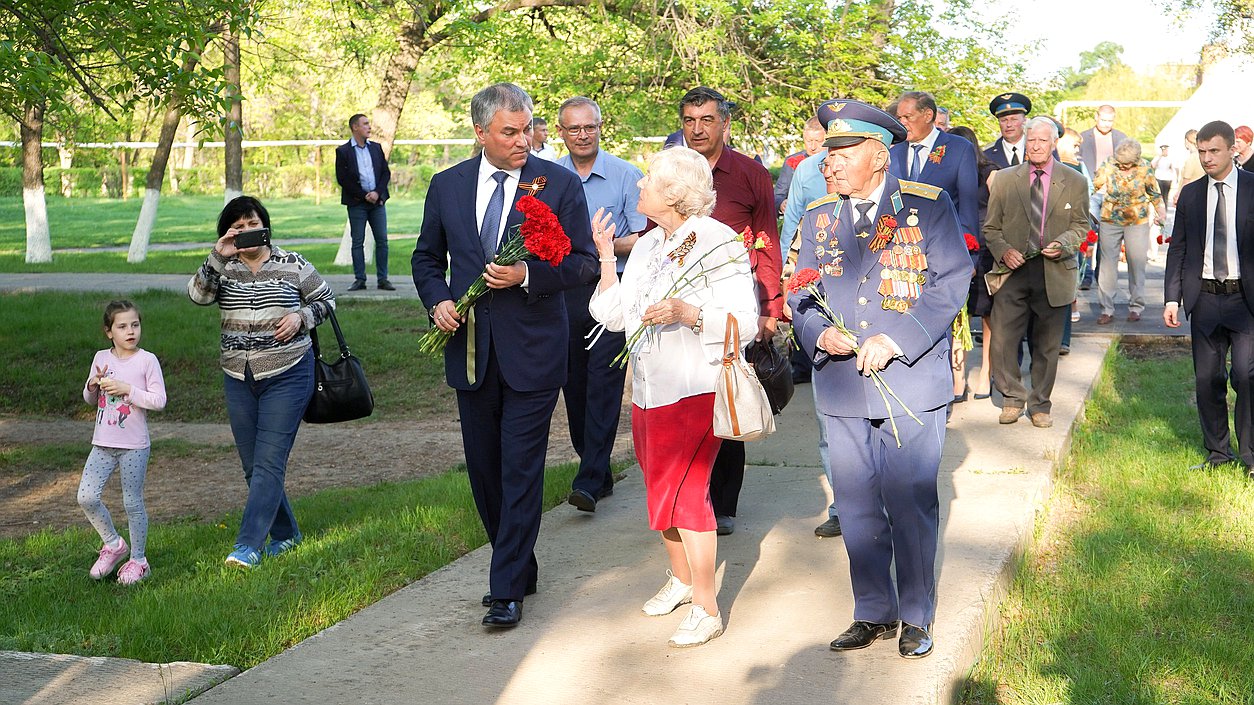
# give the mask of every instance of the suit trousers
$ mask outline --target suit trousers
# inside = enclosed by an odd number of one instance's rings
[[[534,552],[542,513],[544,472],[551,417],[557,400],[558,388],[524,393],[511,389],[503,378],[492,344],[489,349],[481,386],[478,390],[457,392],[463,441],[471,490],[482,522],[492,546],[490,593],[495,599],[521,601],[526,591],[536,586],[538,567]]]
[[[1212,294],[1204,291],[1199,294],[1190,317],[1197,403],[1204,443],[1208,453],[1208,463],[1222,463],[1234,460],[1230,443],[1227,391],[1228,379],[1236,395],[1235,423],[1240,461],[1248,467],[1254,467],[1254,416],[1252,410],[1254,387],[1254,320],[1240,292],[1229,294]],[[1231,371],[1227,370],[1227,359],[1231,351]]]
[[[1150,224],[1119,225],[1102,221],[1100,225],[1100,247],[1103,252],[1111,253],[1114,266],[1105,267],[1098,275],[1099,304],[1102,314],[1113,315],[1118,276],[1118,254],[1122,243],[1126,253],[1129,293],[1129,312],[1141,313],[1145,308],[1145,282],[1149,242]]]
[[[611,363],[625,346],[625,333],[604,330],[588,350],[589,335],[597,324],[589,312],[588,303],[596,285],[565,291],[570,330],[567,381],[563,390],[572,445],[580,458],[580,466],[571,488],[588,492],[595,498],[612,489],[614,480],[609,468],[620,417],[626,370]]]
[[[721,445],[712,470],[710,481],[710,494],[715,516],[737,516],[738,500],[743,483],[746,458],[744,442],[724,439]]]
[[[990,353],[991,370],[997,387],[1005,398],[1005,406],[1021,408],[1027,407],[1029,413],[1048,413],[1052,410],[1050,398],[1055,381],[1063,330],[1069,314],[1070,305],[1054,307],[1049,302],[1044,275],[1045,260],[1041,255],[1028,260],[1009,277],[993,298],[993,344]],[[1018,359],[1020,342],[1030,329],[1029,348],[1031,355],[1031,393],[1022,383]]]
[[[373,204],[363,202],[347,207],[350,230],[351,254],[355,280],[365,282],[367,277],[364,256],[365,227],[369,222],[375,245],[375,264],[377,280],[388,280],[388,244],[386,207],[383,203]]]
[[[898,447],[889,420],[824,416],[830,447],[840,450],[832,469],[835,496],[847,552],[854,602],[853,619],[887,624],[900,619],[917,626],[926,626],[934,621],[936,604],[935,564],[938,540],[939,510],[937,479],[945,433],[945,407],[917,413],[922,425],[906,417],[897,420],[902,446]],[[895,564],[895,587],[892,573]]]

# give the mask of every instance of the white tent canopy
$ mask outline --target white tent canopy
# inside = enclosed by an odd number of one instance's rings
[[[1157,135],[1155,145],[1169,144],[1173,149],[1173,154],[1182,154],[1185,133],[1191,129],[1198,129],[1208,122],[1221,119],[1234,127],[1241,125],[1254,125],[1254,92],[1249,91],[1254,82],[1254,62],[1244,57],[1230,57],[1217,62],[1207,69],[1200,86]]]

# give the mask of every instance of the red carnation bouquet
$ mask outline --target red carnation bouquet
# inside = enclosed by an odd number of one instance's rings
[[[854,342],[853,350],[856,355],[861,348],[857,343],[857,336],[843,324],[843,318],[833,311],[819,288],[821,277],[817,270],[811,268],[799,269],[789,280],[785,288],[791,293],[807,292],[822,312],[823,316],[833,325],[839,333]],[[871,371],[870,375],[877,390],[880,394],[889,413],[889,419],[898,447],[902,447],[895,419],[891,414],[890,396],[897,401],[907,415],[922,425],[922,421],[912,412],[887,384],[879,371]]]
[[[514,208],[524,214],[524,222],[505,234],[505,240],[493,260],[494,264],[508,266],[523,260],[536,259],[557,267],[572,248],[570,239],[548,205],[531,195],[521,197]],[[455,304],[457,313],[464,319],[467,313],[488,290],[484,277],[481,273]],[[426,353],[437,353],[443,351],[453,334],[432,326],[419,340],[419,350]]]
[[[970,233],[964,233],[964,237],[967,250],[970,252],[974,252],[980,250],[980,244],[978,239]]]

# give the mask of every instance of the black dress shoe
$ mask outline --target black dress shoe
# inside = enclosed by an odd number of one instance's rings
[[[523,602],[517,601],[495,600],[482,620],[482,624],[487,627],[500,628],[511,628],[517,626],[521,620]]]
[[[918,659],[926,657],[932,652],[934,644],[930,631],[930,627],[919,627],[902,622],[899,643],[899,654],[905,659]]]
[[[814,532],[816,536],[823,537],[836,537],[841,535],[842,531],[838,517],[831,517],[822,524],[815,528]]]
[[[898,623],[876,623],[858,620],[853,622],[848,629],[831,642],[830,647],[832,651],[843,651],[863,649],[873,644],[876,640],[889,639],[897,635]]]
[[[487,593],[482,598],[481,603],[483,607],[490,607],[494,601],[491,593]],[[530,596],[537,593],[537,587],[533,585],[526,588],[524,592],[524,596]]]
[[[568,497],[568,503],[581,511],[588,512],[595,512],[597,501],[590,492],[580,489],[574,489]]]
[[[597,495],[598,500],[614,495],[614,490],[612,485],[608,487],[601,490]]]
[[[365,281],[361,280],[356,280],[348,287],[347,291],[358,291],[366,289],[366,285]]]
[[[387,279],[383,279],[378,281],[377,288],[380,290],[395,291],[396,287]]]

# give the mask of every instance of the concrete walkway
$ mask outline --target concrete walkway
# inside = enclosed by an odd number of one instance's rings
[[[194,703],[704,703],[852,702],[890,705],[952,702],[978,655],[1016,561],[1029,544],[1036,516],[1050,492],[1053,472],[1069,450],[1071,428],[1079,418],[1115,331],[1161,333],[1161,264],[1153,272],[1146,318],[1139,324],[1124,323],[1127,308],[1116,309],[1116,326],[1093,326],[1096,314],[1088,311],[1076,329],[1071,355],[1063,359],[1054,393],[1054,428],[1037,430],[1026,421],[999,426],[994,403],[973,400],[956,406],[947,436],[940,479],[941,531],[936,652],[928,659],[910,663],[897,656],[893,640],[845,655],[829,651],[828,644],[851,621],[852,603],[843,541],[813,536],[829,499],[817,457],[817,434],[810,387],[804,385],[780,419],[778,434],[748,446],[748,468],[736,533],[719,541],[720,600],[727,632],[702,648],[676,651],[665,644],[685,610],[660,618],[645,618],[638,610],[665,579],[666,560],[657,535],[646,526],[643,487],[635,467],[593,516],[563,505],[544,516],[539,542],[540,592],[527,600],[522,626],[500,634],[482,629],[480,598],[487,586],[488,549],[480,549],[194,699]],[[14,275],[0,275],[0,290],[12,289]],[[89,275],[32,275],[47,279]]]

